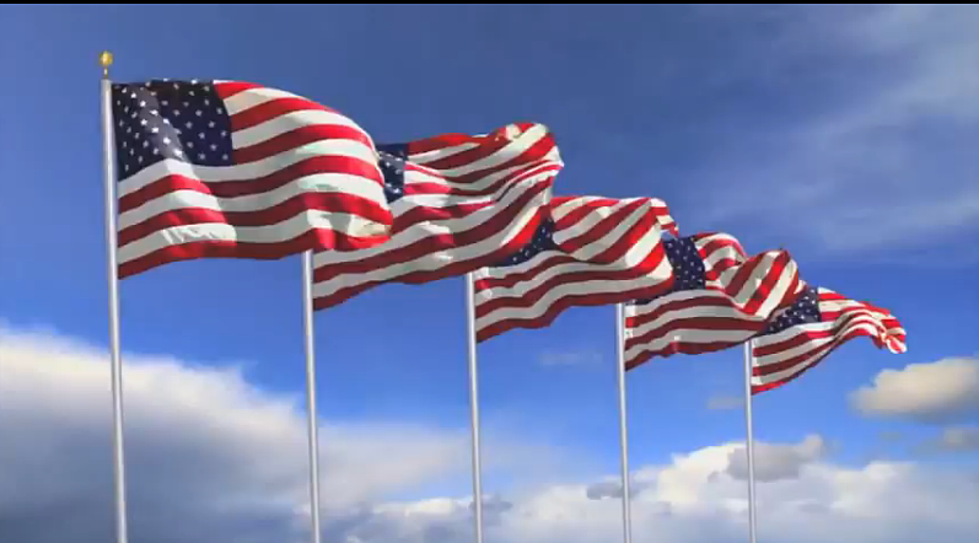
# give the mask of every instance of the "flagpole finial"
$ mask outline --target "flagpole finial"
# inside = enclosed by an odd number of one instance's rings
[[[99,56],[99,62],[102,68],[103,74],[103,78],[108,78],[109,67],[113,64],[113,56],[111,52],[105,49]]]

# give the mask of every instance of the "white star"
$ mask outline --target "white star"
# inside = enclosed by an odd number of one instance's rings
[[[158,116],[159,113],[158,110],[151,110],[150,114],[154,116]]]
[[[185,125],[188,129],[193,128],[193,123],[190,121],[188,121]]]
[[[155,126],[151,128],[151,132],[155,134],[159,132],[159,128]]]
[[[202,110],[199,109],[195,112],[198,117],[202,116]]]
[[[196,79],[192,79],[191,82],[191,84],[195,85],[198,84],[198,80]]]
[[[183,105],[186,108],[190,107],[189,106],[189,102],[185,101],[184,100]]]
[[[170,123],[169,119],[167,118],[163,118],[163,123],[169,125]]]
[[[174,110],[174,115],[176,116],[180,116],[180,110]]]
[[[182,157],[183,155],[183,151],[180,149],[175,149],[174,152],[175,155],[179,157]]]
[[[228,154],[222,154],[222,159],[224,160],[228,160]]]
[[[199,153],[198,156],[200,160],[204,160],[206,158],[204,153]]]
[[[210,128],[214,128],[215,127],[215,123],[214,121],[210,121],[208,124],[209,129]]]
[[[144,101],[140,101],[139,106],[141,108],[146,106],[146,102]]]
[[[169,105],[169,101],[165,100],[164,100],[160,103],[164,106],[168,106]]]
[[[153,155],[158,155],[159,151],[157,148],[153,148],[152,151]]]
[[[148,140],[144,140],[143,143],[143,147],[145,148],[149,146],[149,142]]]
[[[224,130],[221,131],[221,136],[223,137],[227,136],[228,132]]]
[[[199,139],[205,139],[205,135],[202,131],[200,134],[199,132]]]
[[[123,121],[119,121],[118,125],[119,127],[123,127],[124,126],[124,122]]]
[[[170,145],[171,141],[168,137],[164,137],[162,141],[164,145]]]
[[[141,164],[142,163],[144,159],[143,156],[139,156],[138,158],[138,162]]]
[[[128,147],[128,142],[124,141],[122,144],[122,146],[124,149]]]
[[[211,144],[210,147],[212,151],[216,151],[217,147],[217,145],[215,144]]]
[[[143,126],[146,126],[148,123],[149,122],[145,119],[141,119],[140,123],[142,127]]]
[[[217,108],[216,112],[219,114],[223,114],[223,109],[219,107],[220,108]]]
[[[193,141],[190,141],[186,143],[189,148],[193,148],[194,147],[194,143]]]
[[[191,96],[195,96],[195,92],[192,90],[193,91],[189,91],[189,95]]]

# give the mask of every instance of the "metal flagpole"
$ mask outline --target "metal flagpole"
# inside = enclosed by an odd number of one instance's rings
[[[313,295],[312,297],[313,272],[312,251],[305,251],[302,257],[303,275],[303,303],[306,367],[306,385],[307,401],[309,474],[310,508],[312,524],[312,530],[311,539],[312,543],[320,543],[321,533],[320,523],[318,429],[315,387],[316,383],[315,370]]]
[[[745,411],[746,433],[746,450],[748,473],[748,497],[749,543],[756,543],[756,518],[755,495],[755,476],[753,430],[752,409],[752,389],[751,385],[753,370],[753,342],[750,340],[745,343],[744,351],[745,381]]]
[[[629,478],[627,420],[625,366],[625,334],[624,307],[621,303],[616,305],[617,353],[618,396],[619,412],[620,441],[622,490],[623,494],[622,501],[623,539],[624,543],[631,543],[631,496]]]
[[[468,359],[470,394],[472,453],[472,479],[474,499],[475,527],[475,537],[476,543],[483,543],[483,515],[481,481],[481,465],[479,419],[478,394],[478,383],[476,349],[476,340],[474,298],[475,294],[473,273],[467,273],[466,278],[466,294],[468,341]]]
[[[116,190],[116,159],[112,110],[112,84],[109,78],[109,68],[113,62],[113,55],[108,51],[103,51],[99,58],[102,69],[101,92],[102,104],[102,121],[104,152],[105,227],[106,231],[110,346],[112,407],[113,419],[113,452],[116,543],[127,543],[128,539],[125,482],[123,429],[122,370],[119,334],[119,310],[117,252]]]

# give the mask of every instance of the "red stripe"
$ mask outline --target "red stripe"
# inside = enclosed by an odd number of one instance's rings
[[[541,193],[550,189],[550,183],[539,183],[529,187],[518,199],[485,222],[479,224],[469,230],[426,237],[409,245],[393,249],[356,261],[333,263],[316,269],[314,273],[315,282],[327,281],[342,274],[352,274],[363,273],[379,268],[398,265],[441,251],[476,244],[501,232]],[[524,232],[532,225],[531,236],[539,224],[540,213],[537,213]],[[508,253],[497,250],[492,251],[499,261]]]
[[[648,344],[675,334],[679,330],[692,330],[708,332],[720,330],[727,332],[745,332],[745,337],[740,340],[729,342],[715,341],[710,343],[724,344],[730,346],[742,343],[765,328],[766,324],[764,321],[756,321],[744,320],[728,317],[677,317],[667,320],[662,326],[639,335],[635,335],[626,341],[625,346],[627,350],[644,344]],[[680,338],[679,342],[701,344],[702,342]]]
[[[569,239],[560,244],[560,248],[566,252],[572,253],[609,235],[614,229],[622,224],[639,207],[643,207],[642,201],[631,203],[622,207],[601,220],[574,238]],[[608,263],[616,260],[652,229],[653,221],[649,214],[644,214],[630,227],[628,231],[613,244],[618,250],[612,255],[597,255],[591,260],[597,263]],[[598,206],[585,205],[575,210],[555,222],[555,232],[572,230],[581,222],[598,210]]]
[[[161,213],[144,221],[120,230],[118,236],[118,246],[122,247],[152,234],[157,231],[171,227],[208,223],[222,223],[237,227],[271,226],[311,210],[335,213],[346,213],[375,220],[380,223],[385,224],[391,222],[391,214],[385,206],[376,201],[344,193],[302,193],[266,209],[244,212],[222,211],[203,208],[182,208]]]
[[[423,166],[438,170],[445,170],[461,168],[493,155],[501,151],[513,142],[505,139],[487,138],[479,146],[432,161],[425,161]]]
[[[166,247],[145,256],[123,263],[119,267],[119,278],[123,279],[166,264],[205,258],[225,258],[267,260],[274,260],[309,250],[323,250],[352,251],[364,249],[383,243],[387,238],[383,236],[364,238],[349,236],[344,233],[323,229],[309,231],[294,239],[282,243],[268,244],[208,240]]]
[[[212,86],[220,99],[225,100],[242,92],[266,87],[254,83],[235,81],[231,81],[227,82],[217,83]]]
[[[546,139],[542,139],[529,149],[522,154],[494,167],[471,171],[464,174],[449,176],[445,174],[441,175],[455,183],[462,184],[475,183],[492,174],[518,166],[524,166],[542,161],[548,163],[554,163],[550,160],[544,160],[555,145]],[[434,168],[429,165],[424,165],[423,168]]]
[[[518,297],[495,297],[475,307],[476,318],[480,318],[502,309],[528,309],[532,307],[551,291],[561,286],[587,282],[623,282],[639,279],[645,279],[649,274],[647,270],[630,268],[623,270],[612,270],[602,269],[581,271],[559,274],[534,287]],[[667,279],[648,289],[648,293],[643,292],[641,297],[650,296],[655,296],[667,291],[671,287],[672,279]]]
[[[177,190],[191,190],[212,195],[219,198],[225,198],[266,193],[305,177],[320,174],[332,173],[347,174],[373,180],[379,184],[384,184],[375,165],[349,157],[325,156],[315,156],[283,168],[267,176],[248,179],[213,182],[207,182],[175,174],[168,175],[120,198],[119,209],[120,213],[137,208],[145,203]]]
[[[506,255],[529,243],[542,218],[538,212],[525,228],[519,231],[511,240],[495,250],[471,259],[461,260],[456,260],[452,263],[431,271],[418,271],[399,275],[397,279],[398,283],[413,284],[420,284],[462,275],[493,264],[501,259]],[[314,310],[320,310],[335,306],[372,287],[393,281],[391,280],[383,280],[366,282],[340,289],[329,295],[314,298]],[[333,269],[333,264],[323,268],[318,268],[316,272],[328,268]],[[322,281],[314,275],[314,282]]]
[[[507,319],[482,328],[477,331],[477,342],[482,342],[515,328],[537,329],[550,325],[557,316],[570,307],[595,306],[629,302],[634,299],[655,296],[662,292],[660,286],[629,291],[618,293],[571,295],[563,296],[548,307],[544,314],[537,318],[529,319]]]
[[[517,183],[531,177],[538,176],[551,172],[556,173],[561,170],[561,165],[547,161],[540,161],[536,164],[529,164],[525,167],[510,173],[493,184],[481,189],[463,189],[447,184],[450,182],[459,185],[458,180],[447,178],[437,171],[431,171],[417,165],[406,163],[406,172],[420,172],[437,179],[432,181],[419,181],[412,177],[405,187],[405,195],[427,195],[436,194],[475,198],[489,196],[496,196],[498,200],[502,196],[496,193],[505,194]]]
[[[631,370],[647,362],[651,359],[656,356],[667,358],[676,354],[693,355],[700,355],[724,350],[733,347],[741,342],[705,342],[701,343],[685,342],[681,340],[672,342],[662,349],[646,351],[642,352],[627,360],[625,364],[626,371]]]
[[[230,120],[233,133],[256,126],[280,116],[301,111],[322,111],[339,114],[338,112],[324,105],[300,97],[283,97],[270,100],[231,115]]]
[[[780,252],[762,280],[751,293],[749,300],[745,305],[745,309],[749,314],[756,315],[762,305],[772,296],[772,292],[782,277],[785,270],[789,263],[788,255],[784,252]],[[764,261],[759,257],[757,266],[760,267]]]
[[[260,143],[234,150],[234,164],[241,164],[254,162],[284,153],[314,142],[330,140],[350,140],[362,143],[369,149],[373,149],[373,145],[370,139],[362,132],[350,127],[341,125],[302,125],[296,124],[297,128],[280,134]]]

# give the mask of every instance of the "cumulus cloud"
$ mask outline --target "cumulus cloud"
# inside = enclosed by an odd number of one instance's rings
[[[929,363],[909,365],[902,370],[884,369],[875,378],[873,384],[853,392],[850,397],[852,405],[863,415],[877,417],[895,417],[930,422],[954,420],[979,414],[979,359],[967,357],[952,357]]]
[[[755,468],[755,481],[766,482],[798,478],[804,466],[817,460],[825,454],[827,448],[822,436],[812,435],[806,437],[801,443],[792,445],[763,443],[756,441],[754,446]],[[748,475],[747,455],[745,447],[741,447],[729,454],[729,463],[726,472],[736,479],[747,481]]]
[[[194,366],[165,357],[126,356],[126,392],[131,539],[148,542],[191,543],[218,541],[277,543],[307,540],[305,432],[300,399],[266,391],[244,380],[238,371]],[[27,334],[0,329],[0,534],[4,541],[93,543],[111,540],[110,406],[105,352],[48,334]],[[847,467],[827,462],[822,438],[810,436],[795,444],[758,444],[760,530],[783,543],[919,543],[924,540],[969,541],[979,532],[979,475],[910,463],[876,462]],[[323,424],[324,538],[341,543],[466,543],[472,540],[472,501],[463,489],[458,495],[392,501],[391,495],[442,479],[451,473],[468,475],[467,433],[407,423],[342,423],[330,421]],[[744,444],[728,443],[679,454],[663,464],[642,466],[634,472],[633,532],[637,539],[654,538],[665,543],[731,543],[744,540],[746,495],[740,459]],[[607,543],[619,537],[621,505],[617,499],[593,499],[599,494],[615,495],[614,475],[602,479],[523,485],[484,498],[487,538],[502,543]]]

